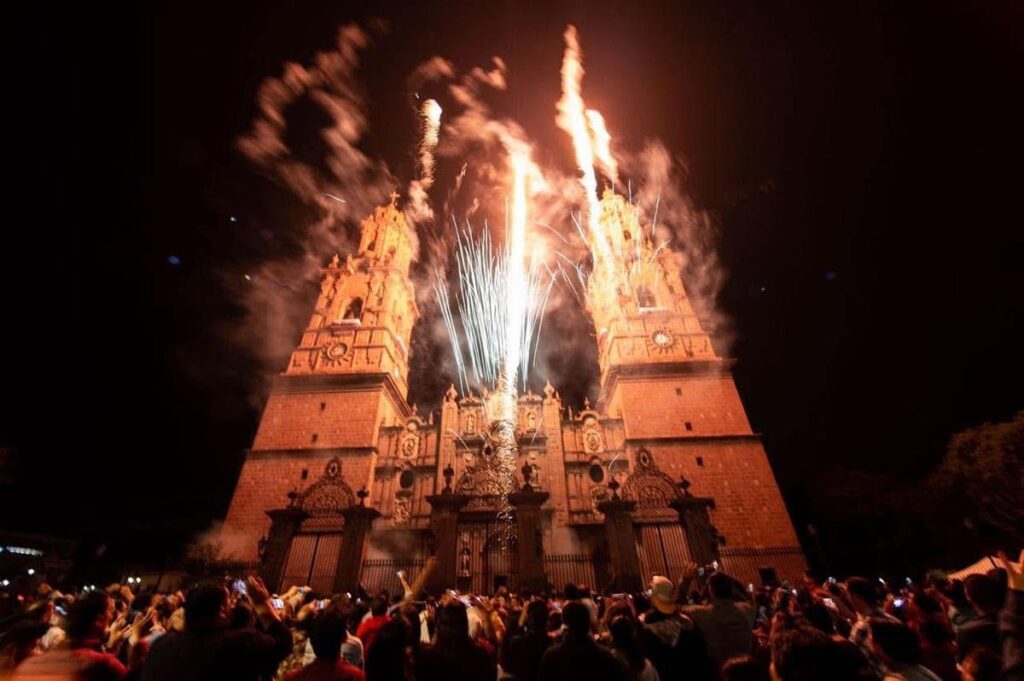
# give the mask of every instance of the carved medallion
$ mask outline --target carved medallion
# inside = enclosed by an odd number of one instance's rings
[[[337,365],[343,362],[348,354],[349,348],[347,344],[343,342],[335,342],[324,346],[323,351],[324,362],[329,365]]]
[[[597,453],[603,451],[603,439],[600,433],[597,429],[591,428],[584,431],[583,437],[584,448],[587,453]]]
[[[661,354],[665,353],[671,350],[675,343],[675,339],[669,331],[664,329],[659,329],[650,336],[648,344],[653,352]]]

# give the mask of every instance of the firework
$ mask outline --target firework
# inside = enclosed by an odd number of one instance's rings
[[[498,517],[510,521],[512,510],[506,495],[514,490],[517,453],[517,385],[525,389],[544,312],[554,279],[553,274],[544,267],[536,250],[526,263],[527,201],[527,179],[530,163],[526,154],[512,153],[509,158],[513,176],[511,205],[507,210],[506,239],[503,248],[495,250],[487,227],[475,238],[468,225],[461,232],[456,225],[456,261],[458,285],[453,301],[443,272],[437,271],[434,288],[451,344],[463,392],[472,384],[486,390],[485,406],[494,463],[499,477],[501,501]]]

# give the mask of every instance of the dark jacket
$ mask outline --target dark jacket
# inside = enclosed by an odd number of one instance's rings
[[[684,679],[688,681],[697,681],[714,678],[715,674],[705,641],[693,621],[676,613],[666,614],[652,609],[644,615],[644,622],[639,631],[639,638],[644,655],[649,659],[658,671],[659,678],[663,681]]]
[[[551,637],[544,631],[531,631],[518,633],[508,642],[505,657],[505,670],[515,676],[518,681],[538,681],[540,673],[541,662],[545,653],[553,644]]]
[[[292,650],[292,636],[285,624],[274,621],[265,632],[252,629],[231,630],[224,626],[194,627],[182,632],[171,632],[160,637],[153,645],[144,664],[142,681],[179,681],[183,679],[193,679],[197,681],[259,681],[272,678],[281,662]]]
[[[463,641],[443,642],[432,645],[422,645],[415,653],[416,681],[494,681],[497,676],[497,663],[492,653],[483,646],[466,637]]]
[[[610,651],[599,646],[590,638],[567,637],[565,641],[551,647],[544,653],[540,667],[539,681],[628,681],[628,673],[624,664]]]
[[[973,649],[984,647],[998,654],[1000,653],[1001,647],[999,636],[999,626],[995,615],[979,617],[966,623],[958,628],[956,633],[957,643],[957,662],[962,662]]]

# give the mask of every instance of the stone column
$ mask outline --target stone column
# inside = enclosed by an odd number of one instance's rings
[[[374,520],[381,515],[378,510],[361,504],[355,504],[341,511],[345,522],[333,588],[334,593],[339,593],[356,591],[360,583],[361,570],[366,547],[366,541]]]
[[[605,525],[612,567],[615,588],[622,591],[640,591],[642,586],[640,563],[637,551],[635,530],[631,514],[635,510],[636,502],[623,500],[614,494],[613,498],[599,503],[597,508],[605,517]]]
[[[509,501],[516,509],[518,548],[518,570],[519,588],[526,587],[537,592],[547,587],[547,581],[544,569],[543,539],[541,525],[541,506],[549,497],[548,493],[529,490],[525,488],[521,492],[509,494]]]
[[[435,569],[427,579],[426,588],[431,594],[437,594],[447,588],[454,588],[456,584],[457,559],[456,552],[458,536],[458,517],[460,509],[469,501],[469,497],[452,493],[449,488],[440,494],[426,496],[427,501],[431,504],[431,527],[434,543],[434,551],[437,561]]]
[[[684,495],[670,502],[669,506],[678,512],[689,550],[691,560],[699,566],[706,566],[719,559],[718,536],[710,520],[709,508],[714,508],[714,502],[713,498],[697,497],[684,493]]]
[[[300,508],[292,506],[286,508],[266,511],[271,520],[271,526],[267,536],[264,556],[261,568],[261,575],[265,583],[271,591],[280,591],[281,582],[292,540],[303,522],[309,515]]]

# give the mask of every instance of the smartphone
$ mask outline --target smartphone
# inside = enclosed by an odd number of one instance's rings
[[[899,608],[903,607],[905,603],[905,599],[901,598],[897,598],[895,599],[894,599],[893,603],[895,607]]]
[[[698,576],[702,579],[705,575],[706,571],[704,567],[699,567],[697,571]]]
[[[832,598],[823,598],[822,603],[828,608],[832,610],[837,610],[836,604]]]
[[[284,610],[284,602],[282,598],[278,597],[273,597],[271,600],[272,606],[277,610]]]
[[[750,593],[753,593],[754,591],[754,587],[753,583],[748,583],[747,587],[747,591]]]
[[[233,582],[232,587],[235,592],[243,595],[247,595],[247,587],[245,583],[242,579],[238,579]]]
[[[828,580],[827,580],[829,584],[836,584],[837,582],[837,580],[833,577],[828,577]]]

